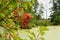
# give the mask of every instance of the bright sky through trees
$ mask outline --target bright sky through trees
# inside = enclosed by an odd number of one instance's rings
[[[50,0],[38,0],[39,3],[43,3],[44,8],[44,12],[42,18],[46,19],[47,17],[48,19],[51,13],[49,9],[50,8],[52,7],[52,3],[50,3]]]

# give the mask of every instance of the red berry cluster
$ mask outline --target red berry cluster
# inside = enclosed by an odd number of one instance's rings
[[[14,11],[15,16],[19,19],[21,20],[22,29],[27,27],[30,19],[31,19],[31,15],[28,13],[24,12],[23,15],[24,16],[19,16],[18,12]]]
[[[31,17],[30,14],[26,13],[24,13],[23,16],[25,18],[22,18],[22,29],[28,26],[29,21]]]

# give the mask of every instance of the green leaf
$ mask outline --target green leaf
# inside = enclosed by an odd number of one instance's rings
[[[32,2],[30,2],[28,3],[31,8],[33,6]]]
[[[7,10],[6,15],[11,15],[11,10]]]
[[[28,31],[27,32],[35,37],[35,33]]]
[[[48,28],[44,26],[40,26],[42,27],[39,27],[39,30],[42,37],[45,33],[46,30],[47,32]]]
[[[0,0],[0,6],[2,4],[2,0]]]
[[[14,40],[24,40],[22,38],[18,37],[14,37]]]
[[[30,40],[34,40],[32,39],[34,38],[28,35],[30,39]]]
[[[39,31],[44,31],[48,30],[48,28],[44,26],[43,26],[39,28],[41,30]]]
[[[28,7],[27,3],[25,2],[23,2],[22,5],[26,10]]]
[[[40,38],[40,40],[46,40],[44,38]]]
[[[46,32],[40,32],[40,33],[42,37],[45,33]]]
[[[2,27],[6,27],[6,22],[5,21],[1,21],[1,23]]]
[[[1,19],[5,18],[5,14],[4,13],[0,13],[0,17]]]
[[[13,19],[8,19],[7,21],[9,22],[13,22]]]

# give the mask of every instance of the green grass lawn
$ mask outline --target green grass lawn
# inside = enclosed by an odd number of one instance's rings
[[[38,38],[42,38],[40,37],[44,38],[46,40],[60,40],[60,26],[50,26],[46,27],[50,30],[44,31],[45,34],[42,36],[41,37],[41,32],[38,31],[42,30],[45,30],[43,29],[38,30],[40,29],[38,28],[43,26],[39,26],[40,27],[37,27],[30,29],[21,29],[16,31],[15,33],[18,34],[19,37],[24,40],[43,40]],[[5,29],[3,28],[1,28],[0,31],[0,33],[4,33]],[[39,36],[39,37],[36,36],[40,35]]]
[[[46,40],[60,40],[60,26],[48,26],[48,29],[50,30],[45,31],[45,33],[42,37]],[[36,37],[34,37],[30,34],[27,32],[26,31],[28,30],[23,30],[21,31],[19,32],[21,33],[22,32],[24,33],[22,34],[19,34],[22,36],[19,36],[23,38],[27,37],[26,38],[27,40],[31,40],[30,39],[27,35],[29,34],[30,35],[34,38]],[[34,32],[36,36],[37,36],[39,32],[38,28],[33,28],[28,31]],[[25,36],[25,37],[22,35],[24,34]],[[41,40],[41,39],[40,38],[40,40]]]

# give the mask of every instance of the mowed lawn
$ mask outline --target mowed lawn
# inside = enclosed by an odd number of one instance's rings
[[[50,30],[45,31],[45,33],[42,37],[46,40],[60,40],[60,26],[48,26],[48,29]],[[35,28],[30,29],[26,29],[18,30],[17,32],[20,37],[25,40],[29,40],[31,39],[27,36],[31,34],[26,31],[28,31],[32,32],[37,36],[39,32],[39,28],[37,27]],[[36,37],[34,37],[31,35],[34,39]],[[1,33],[1,28],[0,31]],[[3,30],[2,29],[2,31],[3,31]]]
[[[48,28],[50,29],[44,33],[47,33],[43,36],[45,39],[46,40],[60,40],[60,26],[49,26]]]
[[[50,30],[46,31],[45,32],[45,33],[42,37],[46,40],[60,40],[60,26],[48,26],[48,29]],[[33,32],[37,35],[39,32],[38,28],[33,28],[29,30]],[[23,36],[27,34],[23,33],[24,35],[20,35],[20,37],[24,38],[25,37]],[[25,36],[27,39],[27,40],[31,40],[29,38]],[[24,31],[26,31],[25,29]]]

